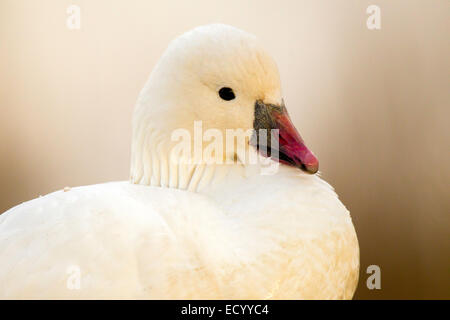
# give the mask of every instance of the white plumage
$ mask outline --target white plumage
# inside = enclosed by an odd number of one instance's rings
[[[0,216],[0,298],[139,298],[162,299],[202,298],[283,299],[347,299],[352,297],[357,284],[359,265],[359,251],[356,235],[348,212],[330,186],[316,175],[308,175],[297,168],[281,165],[276,175],[260,175],[247,163],[223,165],[186,165],[176,161],[169,152],[171,146],[170,133],[176,128],[191,129],[193,120],[201,119],[207,128],[250,128],[253,121],[252,109],[255,99],[263,99],[271,103],[281,103],[281,93],[276,66],[268,55],[258,46],[254,37],[228,26],[213,25],[195,29],[174,41],[152,74],[139,99],[133,121],[133,140],[131,182],[116,182],[61,190],[14,207]],[[237,89],[236,108],[217,100],[217,88],[225,84]],[[80,272],[79,289],[71,286],[73,266]]]

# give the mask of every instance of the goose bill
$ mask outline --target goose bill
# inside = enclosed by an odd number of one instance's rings
[[[255,104],[255,111],[254,126],[255,132],[251,142],[259,151],[263,155],[288,165],[297,167],[306,172],[313,174],[317,172],[319,165],[318,160],[305,144],[303,140],[293,124],[283,103],[280,106],[271,104],[266,104],[258,100]],[[274,131],[271,129],[278,129],[278,134]],[[274,139],[278,140],[277,144]]]

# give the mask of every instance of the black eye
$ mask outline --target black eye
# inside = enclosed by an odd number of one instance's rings
[[[232,89],[228,87],[224,87],[219,90],[219,95],[222,99],[227,101],[232,100],[235,98],[235,95]]]

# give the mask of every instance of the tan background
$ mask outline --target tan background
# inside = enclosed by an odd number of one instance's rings
[[[356,298],[450,298],[449,118],[450,114],[450,0],[298,1],[186,1],[106,1],[56,0],[48,1],[0,0],[0,212],[19,203],[64,187],[127,179],[130,153],[130,118],[137,95],[157,60],[171,39],[194,26],[215,22],[231,24],[256,34],[279,63],[286,103],[297,127],[320,159],[323,176],[334,185],[341,198],[351,211],[359,237],[361,250],[361,278]],[[366,267],[371,264],[380,265],[382,273],[382,289],[370,291],[366,287]],[[66,28],[66,8],[72,3],[81,6],[81,30],[72,31]],[[366,28],[366,9],[371,3],[381,6],[381,30],[371,31]]]

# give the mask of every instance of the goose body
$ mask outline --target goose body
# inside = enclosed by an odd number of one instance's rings
[[[233,109],[229,112],[243,112],[238,116],[217,112],[214,117],[201,115],[201,108],[180,92],[185,79],[167,77],[174,71],[183,73],[177,54],[179,47],[186,48],[186,43],[202,43],[187,50],[200,54],[204,38],[213,54],[217,44],[223,51],[222,42],[250,44],[249,52],[259,54],[259,49],[254,49],[252,37],[229,26],[214,25],[195,29],[172,44],[141,93],[133,121],[133,139],[131,181],[115,182],[61,190],[19,205],[0,215],[0,298],[34,298],[217,299],[351,299],[356,287],[359,269],[359,250],[355,231],[348,211],[338,198],[332,187],[318,177],[298,170],[297,161],[309,171],[318,169],[308,149],[301,149],[292,163],[278,165],[276,173],[260,174],[261,165],[247,165],[238,152],[232,155],[236,161],[231,164],[183,164],[166,150],[171,145],[164,130],[180,127],[189,129],[187,122],[201,117],[207,127],[225,128],[224,119],[234,119],[246,127],[256,122],[253,110]],[[282,104],[277,80],[270,79],[266,84],[258,83],[265,93],[264,97],[251,97],[272,104]],[[246,72],[263,80],[271,74],[273,66],[264,56],[256,56],[265,74],[259,75],[249,66]],[[174,100],[164,91],[169,80],[176,82],[171,88]],[[180,117],[172,116],[180,106],[189,109]],[[204,80],[216,81],[207,68]],[[244,106],[244,93],[235,97]],[[189,67],[197,62],[188,55]],[[245,149],[257,153],[254,148],[245,144]],[[295,143],[302,146],[303,142],[299,136]]]

